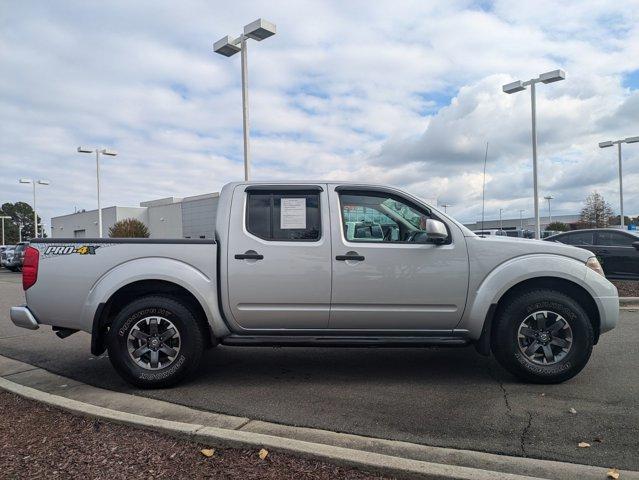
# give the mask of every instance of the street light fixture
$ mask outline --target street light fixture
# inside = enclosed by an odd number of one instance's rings
[[[556,70],[540,74],[538,78],[534,78],[527,81],[523,81],[519,80],[502,86],[504,93],[512,94],[526,89],[530,85],[531,97],[532,127],[533,174],[534,203],[535,221],[535,238],[538,239],[541,237],[538,197],[537,150],[536,115],[536,83],[542,83],[547,84],[566,79],[564,70]]]
[[[450,204],[445,203],[441,205],[444,209],[445,213],[447,213],[447,208],[451,206]]]
[[[100,186],[100,169],[99,162],[100,154],[110,156],[115,156],[118,154],[113,150],[106,148],[101,149],[97,147],[93,149],[87,148],[81,146],[77,148],[77,153],[86,153],[90,154],[95,152],[96,158],[96,171],[97,187],[98,221],[98,237],[102,239],[102,213],[101,209]]]
[[[611,147],[616,144],[618,148],[619,187],[620,199],[620,224],[622,228],[625,226],[625,222],[623,208],[623,192],[622,169],[622,162],[621,143],[635,143],[639,142],[639,136],[634,137],[627,137],[627,138],[614,141],[610,141],[600,142],[599,145],[600,148],[604,148]]]
[[[551,208],[551,200],[555,198],[554,197],[550,195],[544,197],[548,202],[548,210],[549,220],[549,224],[552,223]]]
[[[248,101],[248,78],[247,55],[247,45],[246,40],[249,38],[260,41],[273,35],[276,33],[276,25],[260,18],[245,26],[241,35],[234,39],[230,36],[226,36],[214,43],[214,52],[224,56],[229,57],[241,51],[241,71],[242,93],[243,123],[244,173],[245,182],[249,180],[250,172],[249,114]]]
[[[38,224],[36,208],[36,184],[41,185],[46,185],[46,186],[50,185],[50,181],[46,180],[37,180],[24,178],[20,178],[18,183],[25,184],[33,184],[33,200],[34,222],[34,238],[38,238]]]

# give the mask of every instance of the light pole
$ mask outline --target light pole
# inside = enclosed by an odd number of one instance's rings
[[[2,225],[2,243],[1,245],[5,246],[5,230],[4,223],[5,219],[11,219],[11,217],[9,216],[0,216],[1,221]]]
[[[535,238],[540,240],[541,233],[538,198],[538,183],[537,160],[537,144],[536,121],[536,84],[540,82],[543,83],[551,83],[565,79],[565,72],[562,70],[556,70],[540,74],[538,78],[534,78],[524,82],[520,80],[502,86],[504,93],[510,94],[525,90],[527,86],[530,86],[531,96],[532,128],[533,176],[534,202],[535,222]]]
[[[521,209],[519,210],[520,216],[520,228],[523,232],[523,212],[526,211]]]
[[[43,185],[50,185],[50,182],[47,180],[38,180],[23,178],[19,179],[19,183],[24,184],[33,184],[33,200],[34,222],[34,238],[38,238],[38,224],[36,208],[36,184]]]
[[[97,147],[93,149],[82,147],[78,147],[77,150],[78,153],[95,153],[96,157],[96,168],[97,190],[97,194],[98,226],[98,237],[102,239],[102,214],[101,209],[100,186],[100,171],[99,162],[100,154],[111,156],[116,156],[118,152],[105,148],[101,149]]]
[[[635,143],[639,142],[639,136],[634,137],[630,137],[614,141],[607,141],[599,143],[599,148],[605,148],[610,147],[616,144],[618,147],[618,162],[619,176],[620,210],[620,224],[622,228],[625,226],[625,222],[623,208],[623,193],[622,170],[622,162],[621,143]]]
[[[544,197],[548,202],[548,210],[549,220],[549,224],[552,223],[551,208],[551,201],[554,197],[550,195]]]
[[[502,213],[503,209],[501,207],[499,210],[499,219],[500,231],[502,231]]]
[[[23,225],[22,222],[18,222],[19,234],[19,243],[23,242],[22,241],[22,229]]]
[[[445,203],[441,205],[444,209],[445,213],[447,213],[447,208],[451,206],[450,204]]]
[[[249,113],[248,97],[247,39],[251,38],[255,40],[260,41],[273,35],[276,33],[276,25],[260,18],[245,26],[241,35],[234,39],[227,35],[214,43],[214,52],[224,56],[229,57],[240,51],[241,55],[242,108],[243,116],[244,177],[245,181],[249,181],[250,173]]]

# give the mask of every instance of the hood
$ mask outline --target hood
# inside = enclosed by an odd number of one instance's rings
[[[521,238],[489,235],[484,237],[477,236],[471,237],[466,237],[467,242],[482,251],[489,250],[500,250],[505,254],[511,257],[528,254],[554,254],[572,258],[585,263],[588,258],[594,256],[594,253],[584,249],[559,243],[546,241]]]

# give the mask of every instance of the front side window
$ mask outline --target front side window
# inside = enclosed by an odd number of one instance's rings
[[[430,212],[425,211],[413,204],[394,195],[375,192],[355,192],[344,191],[340,193],[340,200],[345,240],[357,242],[416,243],[427,243],[426,222],[430,216]]]
[[[274,241],[315,241],[321,238],[320,196],[319,192],[301,190],[299,191],[269,191],[247,192],[247,230],[254,235],[265,240]]]
[[[633,242],[639,241],[639,236],[638,238],[634,238],[629,235],[624,235],[626,234],[616,232],[600,231],[598,234],[598,245],[611,246],[632,247]]]

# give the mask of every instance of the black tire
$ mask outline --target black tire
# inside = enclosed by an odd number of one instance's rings
[[[131,302],[119,312],[113,321],[107,337],[107,347],[110,360],[116,371],[128,382],[135,386],[146,389],[169,387],[183,380],[196,370],[202,357],[205,344],[205,331],[196,319],[196,315],[189,306],[172,297],[158,296],[147,296]],[[170,345],[178,350],[172,361],[166,356],[166,366],[156,362],[153,369],[148,368],[154,364],[150,363],[144,368],[135,361],[129,351],[130,333],[141,320],[155,316],[169,321],[160,320],[161,325],[172,325],[177,331],[180,338],[167,340],[167,344],[161,344],[168,347],[168,342],[175,342]],[[145,358],[150,358],[150,348],[145,357],[140,356],[140,363]]]
[[[574,299],[558,291],[547,289],[540,289],[518,295],[510,299],[499,310],[493,324],[491,339],[491,348],[498,362],[507,370],[523,380],[534,383],[547,384],[560,383],[573,377],[581,371],[589,360],[592,351],[594,336],[592,324],[586,312]],[[569,325],[556,335],[564,335],[563,341],[571,340],[570,348],[564,349],[554,344],[551,350],[559,352],[555,358],[549,353],[553,359],[548,365],[538,362],[548,362],[545,355],[544,345],[548,346],[548,336],[542,333],[550,331],[548,327],[540,328],[533,333],[530,329],[526,329],[526,336],[520,334],[520,327],[525,319],[537,318],[531,315],[541,311],[551,312],[543,315],[547,317],[546,321],[541,317],[542,325],[553,325],[558,318]],[[537,351],[536,356],[527,352]],[[538,345],[532,345],[536,340]]]

